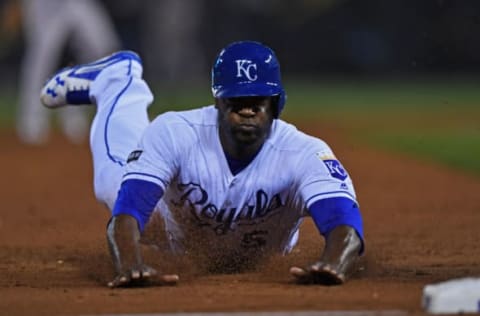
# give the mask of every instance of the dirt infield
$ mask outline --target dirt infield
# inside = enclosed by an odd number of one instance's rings
[[[194,262],[169,262],[157,260],[154,253],[147,253],[154,266],[166,272],[179,272],[181,279],[179,286],[110,290],[104,286],[112,276],[104,234],[108,213],[93,197],[90,153],[87,146],[74,146],[57,136],[47,147],[35,148],[19,145],[9,130],[0,132],[2,148],[0,163],[3,167],[0,222],[0,315],[73,315],[103,313],[148,313],[171,312],[327,310],[403,310],[415,315],[422,313],[420,302],[424,284],[451,278],[480,275],[480,194],[480,179],[446,169],[441,166],[426,165],[409,158],[375,151],[349,142],[338,128],[319,123],[322,129],[302,128],[326,140],[333,148],[353,177],[365,222],[367,251],[356,277],[345,285],[338,287],[304,286],[296,285],[288,274],[290,264],[311,262],[318,256],[320,240],[310,220],[304,224],[299,247],[288,257],[270,259],[254,271],[242,274],[206,275],[197,269]]]

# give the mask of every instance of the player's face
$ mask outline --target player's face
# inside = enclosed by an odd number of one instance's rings
[[[223,141],[236,143],[238,145],[261,145],[268,136],[273,119],[273,106],[271,97],[238,97],[236,98],[220,98],[216,99],[216,106],[219,111],[219,120],[220,134]]]

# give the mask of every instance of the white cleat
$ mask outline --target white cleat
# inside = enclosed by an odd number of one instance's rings
[[[135,53],[131,51],[120,51],[111,55],[90,63],[78,65],[71,67],[62,69],[46,82],[41,92],[40,98],[43,105],[49,108],[55,108],[67,105],[83,105],[92,103],[89,94],[91,82],[106,68],[123,61],[135,61],[141,65],[142,63],[140,57]]]

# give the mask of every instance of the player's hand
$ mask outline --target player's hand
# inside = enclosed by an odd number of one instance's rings
[[[174,285],[178,282],[179,278],[177,274],[171,274],[159,275],[156,270],[146,265],[141,265],[141,266],[130,269],[117,275],[112,281],[108,283],[108,287],[112,288],[121,287],[140,286],[144,286],[149,284],[153,284],[157,283],[165,285]]]
[[[290,267],[290,273],[301,283],[329,285],[339,285],[345,283],[347,279],[354,272],[355,266],[361,250],[362,243],[356,232],[351,226],[341,225],[331,231],[326,240],[326,244],[320,260],[304,268],[298,267]]]
[[[345,283],[346,279],[346,275],[337,268],[330,264],[319,261],[305,268],[297,267],[295,266],[290,268],[290,273],[296,278],[299,283],[308,284],[335,285],[339,285]]]

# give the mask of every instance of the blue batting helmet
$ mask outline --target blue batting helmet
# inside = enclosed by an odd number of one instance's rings
[[[250,41],[235,42],[225,47],[218,55],[212,69],[212,93],[215,98],[248,97],[246,96],[278,96],[277,111],[277,117],[281,112],[285,104],[286,96],[281,81],[280,66],[274,52],[268,47],[258,42]]]

